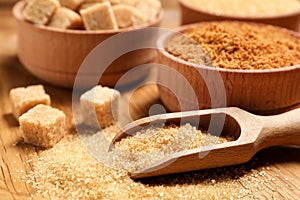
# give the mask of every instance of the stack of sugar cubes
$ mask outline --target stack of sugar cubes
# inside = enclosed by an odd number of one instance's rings
[[[44,87],[41,85],[36,85],[32,86],[15,88],[10,91],[10,98],[12,103],[13,113],[15,118],[19,120],[20,128],[24,138],[25,142],[33,144],[42,147],[47,148],[51,147],[56,143],[62,138],[64,137],[65,132],[66,118],[65,114],[61,111],[57,109],[50,106],[51,101],[49,95],[45,93]]]

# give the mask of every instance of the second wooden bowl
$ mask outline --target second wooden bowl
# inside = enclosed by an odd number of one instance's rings
[[[231,15],[218,15],[214,13],[206,11],[207,10],[195,8],[194,6],[189,3],[186,2],[186,0],[178,0],[181,12],[181,21],[182,25],[205,21],[212,21],[233,20],[253,22],[269,24],[286,28],[296,31],[299,31],[300,25],[300,9],[299,11],[288,14],[269,16],[242,17]]]
[[[168,33],[160,38],[157,44],[159,49],[158,58],[160,63],[173,69],[157,75],[160,83],[164,85],[158,85],[161,99],[166,106],[171,111],[177,111],[199,109],[203,109],[215,107],[212,103],[214,101],[215,105],[222,107],[237,107],[259,114],[274,114],[286,111],[300,104],[300,65],[276,69],[260,70],[244,70],[228,69],[200,66],[187,62],[172,55],[165,50],[164,44],[177,33]],[[177,30],[181,32],[196,26],[201,26],[201,23],[198,23],[181,27]],[[298,33],[282,29],[282,31],[293,34],[300,39],[300,37]],[[198,104],[194,109],[195,104],[192,100],[193,94],[191,93],[195,93],[196,99]],[[218,100],[218,92],[220,95],[223,89],[225,93]],[[209,92],[208,83],[212,89],[212,93]],[[182,76],[175,76],[174,71]],[[226,101],[224,105],[223,99]],[[187,81],[189,85],[184,82]]]

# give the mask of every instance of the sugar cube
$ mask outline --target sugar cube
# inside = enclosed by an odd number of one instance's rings
[[[9,94],[12,105],[13,113],[16,119],[20,118],[19,117],[30,109],[34,107],[39,104],[41,104],[50,105],[51,101],[49,95],[45,93],[44,87],[41,85],[34,85],[32,86],[24,87],[20,87],[12,89],[11,89]]]
[[[23,12],[23,15],[25,19],[29,21],[37,24],[41,24],[43,25],[47,24],[51,17],[55,12],[56,10],[60,5],[58,1],[56,0],[32,0],[28,2]]]
[[[118,115],[118,102],[120,97],[120,93],[116,90],[101,86],[97,86],[83,94],[80,98],[81,113],[83,118],[83,123],[89,126],[94,127],[98,127],[105,128],[113,124],[118,118],[117,113]]]
[[[57,109],[51,107],[47,105],[40,104],[30,110],[19,118],[21,132],[22,132],[25,142],[41,147],[47,148],[51,147],[58,142],[64,137],[65,133],[66,118],[65,114],[61,111]]]

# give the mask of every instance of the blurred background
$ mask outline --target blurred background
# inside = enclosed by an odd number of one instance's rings
[[[175,0],[161,0],[162,3],[164,7],[173,7],[177,6],[177,1]],[[0,0],[0,6],[8,6],[12,5],[16,2],[18,1],[16,0]]]

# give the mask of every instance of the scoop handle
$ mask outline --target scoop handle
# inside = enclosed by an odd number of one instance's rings
[[[272,116],[260,116],[260,119],[264,122],[264,126],[256,142],[256,146],[257,150],[273,146],[282,145],[300,145],[300,108],[281,114]]]

